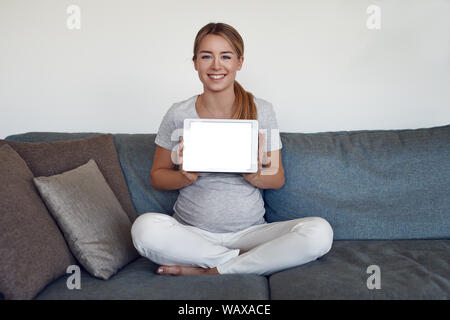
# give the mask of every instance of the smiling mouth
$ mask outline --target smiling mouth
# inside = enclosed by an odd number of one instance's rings
[[[208,74],[208,76],[210,79],[217,80],[223,79],[226,75],[227,74]]]

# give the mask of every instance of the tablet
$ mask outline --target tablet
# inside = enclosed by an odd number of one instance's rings
[[[184,146],[183,153],[183,170],[193,172],[217,172],[240,173],[255,173],[258,169],[258,120],[208,119],[184,119],[183,141]]]

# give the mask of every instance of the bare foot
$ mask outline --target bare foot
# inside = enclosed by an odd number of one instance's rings
[[[181,266],[176,266],[160,266],[157,271],[158,274],[165,275],[191,275],[212,274],[219,274],[216,268],[211,268],[207,269],[199,267]]]
[[[219,274],[217,268],[204,268],[198,267],[182,266],[177,265],[173,266],[161,266],[157,269],[157,273],[163,275],[191,275],[212,274]],[[241,255],[247,252],[247,251],[240,250],[239,255]]]

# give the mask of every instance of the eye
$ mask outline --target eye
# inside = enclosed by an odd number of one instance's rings
[[[206,55],[201,57],[203,59],[211,57],[207,55]]]
[[[231,59],[231,57],[229,56],[223,56],[224,59]]]

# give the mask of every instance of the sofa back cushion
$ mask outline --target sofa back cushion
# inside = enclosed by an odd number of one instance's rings
[[[334,227],[334,240],[353,239],[413,239],[450,238],[450,125],[442,127],[410,130],[389,130],[315,133],[311,134],[285,133],[281,135],[283,144],[282,157],[286,175],[285,185],[279,190],[265,190],[266,212],[266,221],[271,222],[311,216],[323,217]]]
[[[56,223],[52,218],[33,183],[33,175],[23,159],[9,145],[2,145],[0,149],[0,175],[1,179],[0,188],[0,290],[5,299],[32,299],[48,284],[66,273],[67,267],[76,263]]]
[[[152,187],[150,182],[150,171],[152,167],[154,154],[156,149],[155,140],[156,134],[115,134],[114,136],[120,160],[128,185],[130,192],[138,214],[149,212],[155,212],[173,215],[173,207],[179,194],[178,190],[164,191],[157,190]]]
[[[132,222],[136,219],[137,215],[136,211],[132,202],[119,160],[113,137],[111,134],[52,134],[40,133],[37,135],[31,134],[11,136],[4,140],[0,140],[0,145],[7,143],[24,159],[35,177],[40,176],[49,176],[61,173],[78,167],[84,164],[91,159],[95,160],[106,180]]]
[[[283,164],[286,171],[286,184],[279,190],[265,190],[266,220],[272,222],[311,216],[319,216],[328,220],[333,227],[335,240],[350,239],[385,239],[450,238],[450,221],[449,217],[450,197],[449,187],[450,175],[450,126],[410,130],[383,130],[312,133],[281,133],[283,145],[282,152]],[[134,204],[138,213],[153,212],[173,214],[173,207],[179,191],[157,191],[150,186],[150,171],[155,150],[155,134],[113,134],[114,139],[125,178]],[[33,141],[49,141],[77,139],[92,135],[92,133],[28,133],[7,137],[6,140]]]
[[[150,172],[156,147],[154,141],[157,134],[114,134],[113,136],[120,163],[133,204],[138,214],[149,212],[155,212],[173,215],[173,207],[178,195],[178,191],[160,191],[153,188],[150,183]],[[46,132],[31,132],[22,134],[12,135],[6,138],[7,141],[28,142],[60,142],[68,140],[75,140],[93,137],[101,133],[68,133]],[[122,201],[120,201],[126,212],[126,207]],[[103,171],[102,172],[108,180],[107,175]],[[110,184],[113,191],[114,187]]]

